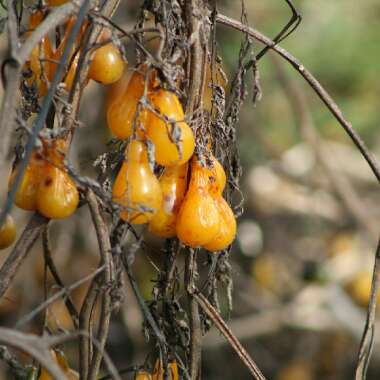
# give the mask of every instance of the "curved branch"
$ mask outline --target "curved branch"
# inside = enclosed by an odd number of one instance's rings
[[[336,119],[348,134],[367,162],[378,181],[380,184],[380,168],[376,159],[367,147],[361,138],[353,128],[351,124],[344,117],[339,107],[319,82],[299,61],[283,48],[275,44],[275,42],[258,31],[250,27],[245,25],[238,21],[221,14],[217,14],[216,18],[216,22],[233,28],[247,34],[267,46],[291,64],[296,70],[307,82],[327,107]]]

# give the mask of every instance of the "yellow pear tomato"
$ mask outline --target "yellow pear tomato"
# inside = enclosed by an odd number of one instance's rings
[[[183,164],[189,160],[194,152],[195,144],[194,136],[192,130],[184,120],[184,113],[181,105],[176,95],[172,92],[161,89],[155,92],[150,93],[149,98],[150,102],[154,109],[160,112],[160,116],[148,110],[147,129],[147,136],[155,144],[155,158],[157,163],[164,166],[170,166]]]
[[[145,126],[146,112],[144,109],[140,110],[139,118],[136,116],[138,103],[145,91],[145,73],[141,70],[137,70],[132,75],[124,93],[117,98],[114,102],[110,103],[107,112],[107,122],[108,126],[114,135],[120,139],[125,139],[132,135],[134,122],[136,122],[137,131],[139,131],[141,126]]]
[[[159,182],[153,173],[149,165],[147,152],[145,144],[141,141],[133,140],[129,144],[126,150],[126,162],[124,162],[116,178],[113,188],[113,201],[118,204],[128,209],[122,210],[120,215],[122,219],[134,224],[141,224],[146,223],[151,220],[160,207],[162,200],[162,194]]]
[[[119,80],[122,76],[125,68],[125,64],[118,48],[112,43],[109,43],[105,45],[98,48],[94,54],[93,59],[90,65],[89,78],[103,84],[111,84]]]
[[[57,140],[49,145],[43,141],[43,150],[34,152],[22,178],[21,183],[16,193],[15,204],[19,207],[26,210],[36,211],[48,218],[55,219],[65,218],[74,213],[79,202],[79,194],[76,186],[64,168],[63,161],[66,151],[66,143],[62,140]],[[12,185],[17,172],[17,166],[9,178],[9,189]]]
[[[220,251],[226,248],[231,244],[234,239],[236,235],[236,220],[234,215],[230,207],[223,197],[221,196],[216,198],[215,203],[219,212],[220,220],[219,230],[215,237],[208,243],[203,246],[206,249],[211,252],[215,252]]]
[[[220,220],[219,211],[212,196],[209,191],[210,182],[209,177],[209,170],[203,167],[198,163],[194,161],[192,165],[192,169],[191,178],[188,191],[183,201],[178,214],[176,228],[177,235],[181,242],[193,248],[203,246],[215,238],[219,230],[220,224]]]
[[[36,199],[38,212],[50,219],[58,219],[67,218],[75,212],[79,202],[79,194],[75,184],[66,172],[59,168],[49,165],[39,186]]]

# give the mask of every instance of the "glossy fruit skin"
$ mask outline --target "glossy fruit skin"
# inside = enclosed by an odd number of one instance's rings
[[[16,238],[16,226],[13,219],[11,215],[7,215],[5,219],[4,223],[0,228],[0,249],[4,249],[12,245]]]
[[[122,210],[120,214],[122,219],[134,224],[141,224],[149,222],[160,207],[162,202],[162,194],[160,185],[158,180],[154,175],[149,165],[147,151],[143,141],[132,140],[129,144],[126,150],[126,162],[124,162],[117,176],[114,184],[112,193],[114,202],[122,206],[130,208],[132,211]],[[141,207],[150,209],[150,211],[142,211]]]
[[[44,146],[42,150],[38,152],[34,152],[26,169],[20,185],[16,193],[15,204],[22,209],[32,211],[36,211],[48,218],[55,219],[60,219],[68,217],[75,212],[79,202],[79,194],[76,186],[65,170],[62,163],[65,156],[66,144],[63,140],[57,140],[48,146],[44,141]],[[16,168],[12,173],[9,180],[9,189],[12,185],[18,169]]]
[[[168,238],[176,236],[176,223],[178,211],[186,192],[187,184],[187,180],[188,164],[186,163],[179,166],[167,167],[164,171],[160,179],[160,184],[163,198],[161,207],[154,216],[149,225],[149,230],[157,236]]]
[[[106,87],[106,97],[105,101],[106,115],[108,114],[108,111],[112,104],[113,104],[118,101],[125,92],[129,81],[125,72],[125,70],[123,75],[120,79],[109,86]]]
[[[213,198],[209,192],[209,172],[207,168],[204,168],[194,161],[192,167],[191,179],[188,191],[183,201],[178,214],[176,228],[177,236],[183,244],[194,248],[206,245],[216,236],[219,230],[220,222],[219,212]]]
[[[48,60],[52,58],[53,55],[50,40],[48,36],[44,36],[38,44],[34,47],[26,64],[26,67],[30,69],[32,73],[31,77],[26,80],[29,86],[35,85],[37,88],[40,96],[45,96],[47,92],[47,81],[51,76],[52,69],[51,64]],[[44,15],[43,11],[37,10],[30,15],[29,24],[29,30],[26,34],[28,38],[38,25],[43,21]],[[44,59],[48,61],[41,61]]]
[[[98,48],[94,54],[93,59],[90,66],[89,74],[89,78],[103,84],[111,84],[119,80],[122,76],[125,68],[125,64],[118,48],[114,44],[110,43],[105,45]]]
[[[49,165],[43,179],[40,183],[37,196],[37,210],[46,217],[52,219],[60,219],[67,218],[75,212],[79,202],[79,194],[76,186],[66,172],[59,168]]]
[[[211,252],[217,252],[226,249],[233,241],[236,235],[236,229],[237,229],[235,217],[230,207],[223,197],[219,196],[215,201],[215,203],[219,212],[220,219],[220,223],[219,230],[215,237],[208,243],[203,246],[206,249]]]
[[[116,137],[120,139],[126,139],[131,136],[133,130],[133,126],[136,116],[137,106],[140,99],[143,96],[145,88],[145,75],[139,71],[135,71],[132,75],[124,93],[109,105],[107,112],[107,123],[109,128]],[[143,109],[136,121],[144,125],[146,122],[146,113]]]
[[[181,105],[177,97],[174,93],[162,89],[152,93],[148,97],[151,105],[163,115],[170,120],[175,121],[177,131],[173,134],[173,124],[163,121],[159,116],[148,110],[147,129],[147,137],[152,141],[155,146],[155,158],[157,163],[163,166],[181,165],[189,160],[193,154],[195,146],[195,140],[192,130],[184,120],[184,113]],[[181,155],[178,150],[176,144],[171,141],[170,134],[174,137],[175,134],[179,137],[179,143],[181,150]]]

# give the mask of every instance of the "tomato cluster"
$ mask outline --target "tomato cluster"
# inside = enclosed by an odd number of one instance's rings
[[[60,219],[68,217],[74,213],[77,207],[79,200],[79,194],[75,184],[68,174],[63,163],[66,153],[67,146],[65,140],[58,139],[50,142],[43,140],[43,147],[34,152],[26,169],[16,194],[15,200],[15,204],[22,209],[36,211],[48,218],[55,219]],[[9,187],[11,187],[19,167],[17,165],[11,175],[9,181]]]
[[[134,224],[149,224],[149,230],[155,235],[166,238],[178,237],[185,245],[192,247],[203,247],[212,252],[221,251],[230,245],[236,235],[236,223],[234,214],[222,195],[226,182],[226,175],[222,166],[209,150],[205,155],[210,164],[202,164],[195,154],[195,135],[185,119],[185,114],[177,93],[164,87],[156,70],[144,64],[135,69],[127,85],[120,85],[125,65],[118,48],[108,41],[111,35],[105,32],[100,39],[100,47],[95,51],[88,78],[106,84],[115,83],[117,89],[107,104],[107,125],[117,138],[128,141],[124,154],[125,158],[113,184],[112,200],[120,206],[120,218]],[[68,217],[75,211],[79,201],[78,190],[68,175],[63,164],[66,149],[64,140],[56,140],[51,142],[43,141],[43,148],[34,152],[17,192],[15,202],[20,208],[37,211],[48,218],[57,219]],[[53,78],[76,19],[66,21],[64,36],[54,52],[47,35],[32,52],[28,65],[32,75],[29,80],[36,84],[41,96],[46,93],[48,82]],[[85,21],[71,51],[70,65],[63,80],[67,90],[71,89],[78,64],[81,42],[88,26]],[[29,25],[31,32],[44,19],[44,11],[40,9],[31,14]],[[214,74],[209,66],[205,78],[221,86],[225,85],[218,69]],[[212,116],[212,92],[207,83],[204,91],[205,107]],[[48,6],[60,5],[64,2],[49,0]],[[12,186],[17,166],[9,179]]]
[[[34,85],[40,97],[46,95],[48,84],[53,79],[76,20],[73,17],[66,22],[63,38],[55,50],[53,48],[49,36],[45,36],[33,50],[26,64],[25,69],[29,69],[31,74],[27,79],[29,86]],[[107,42],[112,36],[105,30],[100,37],[100,41],[94,53],[92,61],[89,68],[88,78],[103,84],[110,84],[115,82],[120,79],[125,69],[126,65],[117,46],[111,42]],[[63,79],[63,83],[67,91],[71,90],[82,49],[81,42],[89,24],[85,22],[81,27],[80,31],[77,36],[76,41],[71,48],[68,67],[65,75]],[[45,11],[41,9],[37,9],[30,15],[29,24],[28,36],[32,33],[45,17]],[[50,0],[47,5],[54,6],[64,3],[64,1],[54,1]]]
[[[226,175],[222,166],[210,152],[210,166],[202,165],[195,156],[188,165],[195,149],[195,140],[193,132],[185,120],[185,115],[181,104],[176,94],[161,87],[154,71],[147,70],[146,66],[140,66],[134,72],[127,86],[113,94],[107,105],[107,123],[112,133],[121,139],[129,139],[125,154],[125,159],[114,183],[113,190],[113,200],[121,206],[121,218],[133,224],[149,223],[149,231],[158,236],[168,238],[177,236],[183,243],[191,247],[203,247],[212,252],[223,250],[230,245],[236,235],[236,222],[233,212],[222,195],[226,182]],[[155,163],[164,168],[158,180],[155,175],[148,160],[148,144],[153,143]],[[188,182],[188,172],[192,173]]]

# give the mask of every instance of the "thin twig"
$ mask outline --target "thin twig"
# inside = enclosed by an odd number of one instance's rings
[[[41,338],[35,335],[27,334],[14,330],[0,327],[0,342],[6,345],[19,349],[28,354],[35,359],[57,380],[66,380],[67,378],[62,371],[58,364],[52,360],[49,350],[50,347],[48,342],[45,338]]]
[[[88,337],[91,336],[90,331],[90,322],[92,309],[96,299],[97,295],[97,285],[96,281],[92,281],[84,299],[81,309],[79,319],[79,324],[80,330],[88,332],[86,337],[86,335],[80,336],[79,349],[79,371],[81,379],[87,379],[90,363],[91,358],[90,355],[90,346],[91,342]]]
[[[200,316],[198,303],[194,296],[195,281],[194,277],[197,271],[196,256],[197,251],[193,249],[189,249],[186,257],[185,268],[185,284],[188,295],[188,299],[190,314],[189,318],[190,320],[190,375],[192,380],[198,379],[201,361],[202,334]]]
[[[380,183],[380,168],[376,159],[367,147],[361,138],[353,128],[351,124],[346,120],[337,104],[319,82],[299,61],[283,48],[275,44],[272,40],[253,28],[247,26],[236,20],[221,14],[216,15],[216,21],[221,24],[228,26],[247,34],[269,47],[292,65],[296,70],[307,82],[327,107],[336,119],[348,134],[367,162],[376,178]]]
[[[254,379],[259,380],[264,380],[266,379],[256,364],[226,324],[215,309],[203,295],[194,291],[193,295],[195,299],[204,312],[208,315],[220,332],[226,339],[252,374]]]
[[[288,99],[292,107],[301,132],[306,141],[309,143],[315,154],[318,161],[325,172],[334,190],[356,222],[368,231],[375,245],[378,236],[376,223],[369,217],[365,211],[365,206],[349,180],[344,173],[335,170],[331,162],[331,158],[325,154],[323,147],[323,143],[315,127],[309,111],[307,101],[297,83],[287,75],[280,61],[275,56],[273,59],[277,71],[279,80],[288,94]]]
[[[368,307],[367,316],[366,322],[359,350],[358,361],[356,371],[355,380],[365,380],[368,367],[373,349],[375,326],[376,309],[380,282],[380,239],[376,251],[373,273],[371,289],[371,295]]]
[[[103,218],[100,213],[99,203],[95,195],[92,190],[89,190],[87,196],[88,203],[90,210],[98,241],[100,254],[101,258],[101,262],[105,267],[103,278],[103,289],[101,313],[97,339],[99,343],[99,346],[95,348],[92,359],[88,377],[89,380],[96,379],[98,374],[102,358],[105,344],[107,339],[112,309],[110,292],[112,288],[112,283],[114,279],[114,271],[111,250],[111,245],[109,237],[109,232]]]

